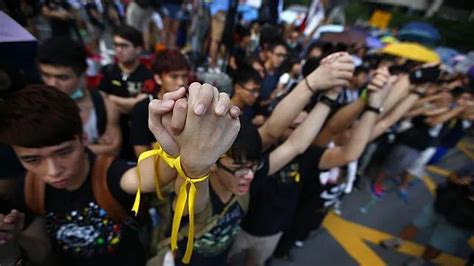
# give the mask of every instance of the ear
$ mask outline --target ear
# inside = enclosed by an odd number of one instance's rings
[[[161,77],[157,74],[154,74],[153,76],[156,83],[161,86],[162,85],[162,81]]]

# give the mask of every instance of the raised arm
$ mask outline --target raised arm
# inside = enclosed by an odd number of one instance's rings
[[[284,98],[276,107],[269,118],[259,130],[259,133],[262,139],[262,146],[264,150],[271,146],[284,132],[297,116],[309,102],[311,98],[316,92],[338,86],[346,86],[353,74],[354,67],[351,56],[346,53],[337,53],[329,56],[322,61],[321,65],[296,86],[294,90]]]
[[[282,168],[298,155],[303,153],[309,146],[317,135],[330,112],[330,106],[327,104],[322,102],[318,102],[301,125],[297,127],[295,131],[291,134],[287,140],[270,153],[269,159],[270,163],[269,174],[270,176]],[[337,98],[339,92],[331,92],[326,93],[327,97],[333,100]]]
[[[322,156],[318,166],[321,169],[328,169],[345,165],[352,161],[357,160],[365,148],[370,138],[370,135],[380,113],[374,110],[381,108],[387,95],[387,91],[391,86],[389,78],[389,74],[387,69],[379,69],[369,85],[370,88],[368,105],[373,109],[365,111],[353,130],[350,140],[345,145],[327,149]]]

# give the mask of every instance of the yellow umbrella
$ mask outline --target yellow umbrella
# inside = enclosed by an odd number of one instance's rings
[[[419,44],[415,43],[399,42],[401,43],[397,43],[389,44],[382,49],[383,54],[384,53],[402,57],[412,60],[421,62],[430,63],[439,63],[440,59],[438,55],[433,51]]]

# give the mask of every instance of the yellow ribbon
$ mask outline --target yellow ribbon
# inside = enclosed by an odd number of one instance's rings
[[[188,227],[188,239],[185,254],[181,262],[188,264],[191,258],[194,241],[194,206],[196,194],[196,190],[195,183],[206,180],[209,176],[209,174],[202,177],[193,179],[188,177],[184,172],[181,165],[180,156],[173,158],[161,149],[158,143],[154,148],[155,149],[141,153],[138,160],[138,164],[145,159],[154,156],[159,155],[170,167],[175,169],[179,175],[185,179],[184,183],[181,185],[176,202],[171,235],[171,250],[173,251],[177,249],[178,235],[180,226],[186,203],[187,201],[188,207],[189,224]],[[140,174],[137,166],[138,176],[138,188],[134,204],[132,210],[136,214],[138,210],[140,199]],[[159,187],[157,185],[157,180],[155,180],[155,187],[157,189],[157,196],[159,193]],[[188,184],[189,186],[189,198],[188,195]]]
[[[294,178],[296,183],[300,182],[300,173],[298,171],[294,171],[290,173],[290,176]]]

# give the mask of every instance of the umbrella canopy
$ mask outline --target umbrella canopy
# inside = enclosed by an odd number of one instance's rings
[[[440,59],[438,55],[433,51],[419,44],[415,43],[406,43],[400,42],[402,43],[396,43],[385,46],[382,50],[382,52],[388,54],[403,57],[412,60],[420,62],[431,63],[439,63]]]
[[[324,33],[321,38],[321,41],[325,42],[336,43],[342,43],[348,45],[350,45],[360,43],[365,43],[367,34],[361,31],[355,30],[345,30],[347,31],[339,32],[332,32]]]
[[[421,22],[411,22],[405,25],[399,30],[398,37],[403,40],[410,41],[419,42],[425,44],[432,45],[438,42],[441,38],[439,31],[431,25],[427,23]]]
[[[442,62],[442,63],[447,65],[452,66],[451,64],[455,56],[459,55],[460,54],[457,50],[447,47],[440,47],[442,46],[435,48],[435,51],[439,56]]]

